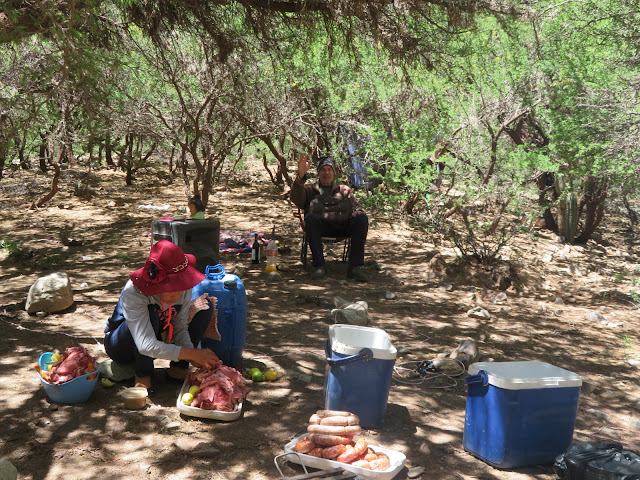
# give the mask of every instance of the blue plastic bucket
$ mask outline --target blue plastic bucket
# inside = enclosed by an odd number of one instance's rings
[[[89,399],[95,388],[99,377],[100,367],[96,371],[77,377],[70,381],[60,384],[52,384],[46,381],[38,374],[38,376],[49,399],[53,402],[65,404],[73,404],[84,403]],[[41,369],[46,371],[52,362],[51,358],[53,354],[52,352],[45,352],[39,358],[38,363]],[[90,379],[88,378],[94,374],[94,378]]]
[[[485,362],[472,364],[469,368],[470,376],[464,378],[468,388],[463,443],[465,449],[494,467],[510,468],[552,463],[557,455],[563,452],[571,445],[582,379],[576,374],[544,362],[528,361],[510,362]]]
[[[381,427],[384,419],[396,355],[397,351],[386,332],[376,328],[337,324],[329,327],[329,337],[325,345],[327,364],[325,379],[324,402],[326,409],[348,411],[359,416],[361,426],[368,429]]]
[[[201,340],[202,347],[209,348],[214,351],[220,360],[226,365],[239,369],[241,365],[242,355],[246,340],[246,328],[247,300],[245,288],[241,280],[236,275],[226,274],[224,268],[221,264],[207,266],[205,272],[206,278],[192,289],[192,300],[205,293],[217,299],[217,326],[222,340],[205,338]]]

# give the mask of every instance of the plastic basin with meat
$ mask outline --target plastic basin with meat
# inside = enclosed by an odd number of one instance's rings
[[[67,404],[71,404],[84,403],[89,399],[95,388],[99,377],[99,368],[98,370],[77,377],[64,383],[56,384],[50,383],[44,380],[40,374],[38,377],[49,399],[53,402]],[[42,370],[47,370],[52,361],[53,352],[45,352],[39,357],[38,364]]]

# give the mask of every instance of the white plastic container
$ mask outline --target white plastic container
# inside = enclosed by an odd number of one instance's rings
[[[340,462],[325,459],[303,454],[296,454],[288,456],[287,460],[294,463],[301,464],[308,467],[326,470],[338,468],[355,473],[359,476],[371,480],[392,480],[403,468],[406,460],[406,456],[400,452],[382,447],[373,445],[369,445],[374,451],[386,454],[389,458],[390,462],[390,466],[385,470],[381,471],[373,471]],[[284,446],[285,453],[295,453],[295,446],[297,442],[307,435],[306,433],[295,438]]]
[[[189,416],[225,421],[235,421],[242,415],[242,402],[236,405],[235,411],[229,412],[203,409],[196,407],[192,407],[183,403],[181,399],[184,393],[188,392],[190,385],[185,381],[177,397],[176,406],[180,413]]]

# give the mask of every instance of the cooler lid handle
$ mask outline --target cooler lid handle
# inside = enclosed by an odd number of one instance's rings
[[[373,359],[373,351],[368,348],[362,348],[359,353],[354,355],[338,359],[331,358],[331,352],[330,341],[326,339],[325,344],[325,350],[327,362],[331,366],[340,366],[351,363],[359,361],[368,361]]]
[[[467,385],[479,383],[486,387],[489,383],[489,380],[487,372],[483,370],[479,370],[476,375],[469,375],[464,378],[465,384]]]
[[[225,274],[225,270],[222,264],[217,264],[212,266],[210,265],[206,266],[205,273],[208,279],[214,280],[218,280],[223,278]]]

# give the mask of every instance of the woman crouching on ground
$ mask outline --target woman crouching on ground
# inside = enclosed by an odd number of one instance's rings
[[[199,303],[200,307],[194,307],[191,299],[193,287],[200,283],[206,276],[195,268],[196,261],[193,255],[185,254],[181,248],[165,239],[153,245],[143,268],[130,273],[130,278],[123,289],[118,303],[106,326],[104,342],[106,353],[114,362],[125,364],[135,362],[135,385],[151,388],[151,378],[154,368],[154,359],[163,359],[171,361],[167,374],[174,379],[184,379],[188,372],[189,362],[195,366],[211,366],[219,360],[214,352],[205,348],[195,348],[199,343],[212,317],[213,307],[209,300]]]

